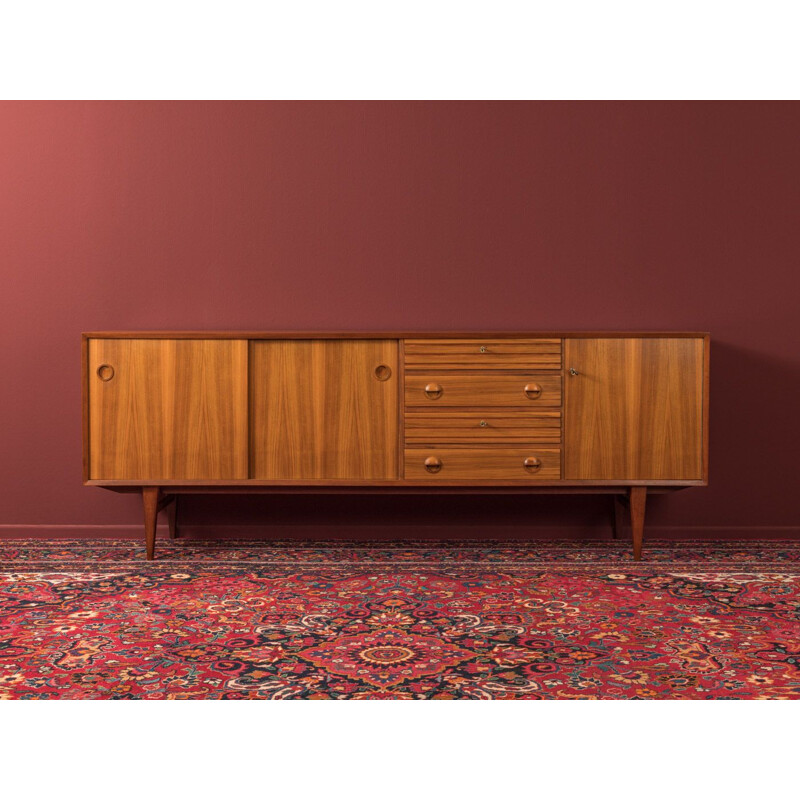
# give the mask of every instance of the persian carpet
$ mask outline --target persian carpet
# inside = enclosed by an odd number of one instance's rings
[[[670,698],[705,699],[800,698],[800,542],[647,543],[643,562],[632,562],[628,543],[343,543],[160,542],[156,562],[143,561],[143,548],[126,541],[17,541],[0,544],[0,698],[220,699],[283,698],[485,699]]]

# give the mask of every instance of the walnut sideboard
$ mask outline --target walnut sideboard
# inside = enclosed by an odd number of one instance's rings
[[[157,512],[170,511],[170,534],[175,536],[177,495],[213,492],[536,492],[601,493],[613,495],[615,528],[629,509],[635,560],[641,557],[646,494],[708,484],[709,335],[695,332],[387,333],[100,332],[83,334],[84,484],[142,494],[147,558],[154,558]]]

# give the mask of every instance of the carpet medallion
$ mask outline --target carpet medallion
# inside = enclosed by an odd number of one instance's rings
[[[144,563],[141,548],[127,541],[7,541],[0,546],[0,698],[223,699],[273,698],[361,699],[627,699],[674,698],[705,699],[800,698],[800,542],[648,543],[643,561],[634,564],[625,543],[301,543],[185,542],[161,544],[156,562]]]

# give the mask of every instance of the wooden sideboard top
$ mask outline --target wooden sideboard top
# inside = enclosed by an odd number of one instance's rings
[[[710,338],[709,332],[665,331],[438,331],[416,330],[412,331],[199,331],[107,331],[82,333],[82,338],[140,338],[231,339],[330,339],[345,338],[356,339],[475,338]]]

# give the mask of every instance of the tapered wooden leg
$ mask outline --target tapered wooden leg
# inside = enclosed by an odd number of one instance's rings
[[[646,491],[646,487],[631,487],[629,496],[631,524],[632,528],[633,546],[634,560],[639,561],[641,558],[645,515]]]
[[[622,538],[624,534],[625,506],[621,495],[612,495],[612,515],[611,519],[612,531],[612,538],[616,540]]]
[[[143,487],[142,492],[143,503],[146,549],[146,556],[147,560],[154,560],[156,527],[158,510],[158,497],[159,491],[157,487]]]
[[[172,501],[167,507],[167,511],[170,539],[176,539],[178,536],[178,525],[177,521],[178,517],[178,511],[179,495],[175,495]]]

